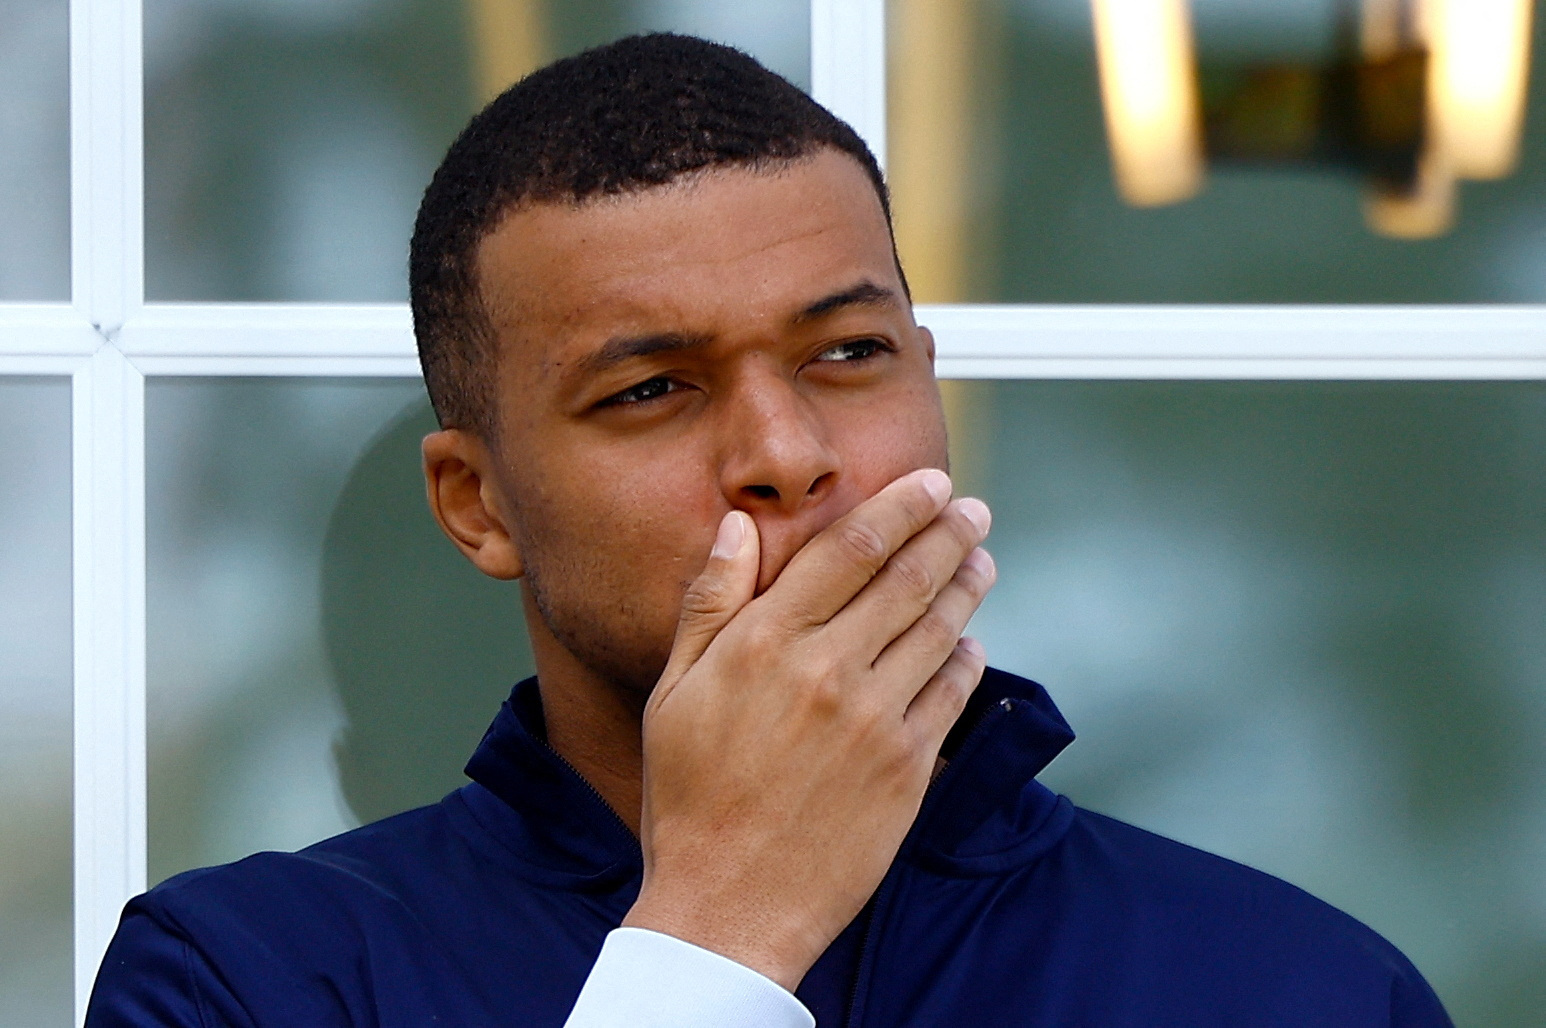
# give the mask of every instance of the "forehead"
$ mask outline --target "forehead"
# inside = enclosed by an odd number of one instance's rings
[[[858,161],[832,150],[767,169],[715,168],[657,188],[573,204],[539,204],[510,213],[484,241],[477,256],[481,291],[505,358],[515,356],[515,363],[564,361],[620,332],[681,331],[712,335],[752,331],[783,322],[813,300],[866,279],[901,291],[889,230],[874,187]]]

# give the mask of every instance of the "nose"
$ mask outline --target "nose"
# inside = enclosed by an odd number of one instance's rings
[[[725,441],[721,468],[722,488],[730,505],[753,515],[791,515],[818,504],[833,490],[841,472],[840,461],[817,410],[793,382],[775,373],[754,376],[735,392],[734,402],[726,406],[722,423]]]

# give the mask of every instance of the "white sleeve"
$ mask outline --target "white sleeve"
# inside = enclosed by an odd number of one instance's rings
[[[626,926],[610,932],[564,1028],[814,1028],[814,1017],[792,994],[767,977],[728,958],[666,934]]]

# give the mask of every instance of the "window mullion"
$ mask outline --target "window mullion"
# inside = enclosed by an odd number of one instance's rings
[[[143,299],[143,173],[141,0],[70,0],[72,294],[75,304],[107,339],[112,339]]]
[[[886,21],[885,0],[811,0],[811,77],[813,97],[856,129],[884,168],[886,157]]]
[[[115,346],[119,332],[143,302],[142,17],[140,0],[70,0],[71,219],[73,307],[96,332],[95,352],[74,372],[72,397],[74,652],[74,969],[76,1022],[81,1023],[94,976],[125,900],[146,886],[145,688],[144,377]]]
[[[80,1024],[95,974],[124,903],[146,886],[145,660],[144,377],[115,346],[102,346],[73,377],[72,411],[73,431],[74,791],[74,894],[76,1020]]]

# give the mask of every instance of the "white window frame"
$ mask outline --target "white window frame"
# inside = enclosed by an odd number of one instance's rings
[[[419,375],[407,309],[403,305],[144,303],[143,278],[142,8],[140,0],[70,0],[72,302],[0,304],[0,376],[69,376],[72,382],[74,723],[74,968],[76,1024],[124,901],[146,888],[146,594],[144,404],[148,376],[415,377]],[[942,379],[1546,380],[1546,305],[1468,306],[949,305],[919,307],[919,319],[935,330]],[[885,153],[885,0],[811,0],[812,82],[816,97],[855,126],[881,156]]]

